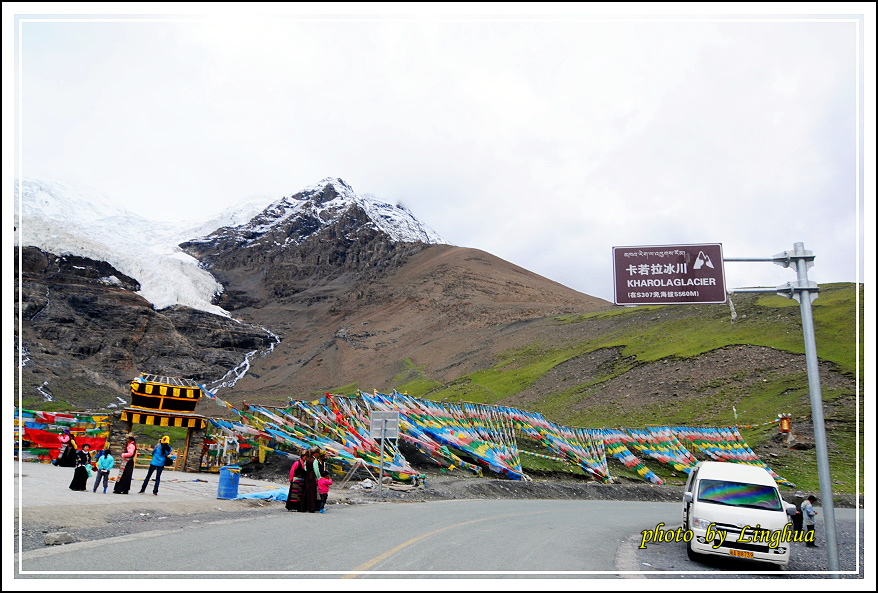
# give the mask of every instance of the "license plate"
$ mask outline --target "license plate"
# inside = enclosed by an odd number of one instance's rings
[[[729,550],[730,555],[738,557],[754,559],[754,554],[750,551],[745,551],[733,549]]]

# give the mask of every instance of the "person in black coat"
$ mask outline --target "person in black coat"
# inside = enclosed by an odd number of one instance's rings
[[[70,428],[65,428],[59,438],[61,445],[61,451],[58,457],[53,464],[60,467],[76,467],[77,461],[77,444],[71,433]]]
[[[76,464],[73,478],[68,488],[75,491],[86,491],[87,487],[87,481],[89,476],[87,466],[91,464],[90,446],[87,444],[83,444],[81,449],[76,452]]]
[[[125,447],[125,451],[121,454],[122,460],[122,465],[120,465],[120,474],[114,486],[113,493],[128,494],[130,490],[137,451],[136,437],[132,434],[128,434],[126,437],[127,442]]]
[[[805,499],[804,494],[800,491],[796,491],[793,501],[796,508],[796,513],[791,517],[794,531],[798,532],[803,530],[803,517],[801,509],[801,506]]]

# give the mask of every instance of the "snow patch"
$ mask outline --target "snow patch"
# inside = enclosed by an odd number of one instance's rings
[[[49,381],[44,381],[40,386],[36,388],[39,393],[44,396],[44,401],[49,402],[54,401],[53,395],[51,393],[47,388],[49,384]]]
[[[330,224],[355,204],[368,215],[372,227],[386,233],[394,241],[445,244],[439,235],[422,223],[404,206],[387,204],[370,195],[360,196],[340,178],[326,178],[291,197],[277,200],[267,206],[268,198],[263,201],[252,200],[199,221],[162,221],[149,219],[118,207],[100,192],[63,183],[24,179],[15,195],[15,221],[17,244],[36,247],[60,256],[73,255],[106,262],[141,284],[139,294],[159,310],[176,305],[181,305],[230,318],[230,313],[212,303],[224,288],[195,258],[183,252],[177,245],[189,241],[204,241],[213,232],[222,228],[235,232],[245,231],[248,237],[264,234],[292,216],[303,215],[313,219],[316,233],[324,225]],[[116,286],[119,279],[111,276],[100,280]],[[331,186],[335,192],[324,191]]]
[[[60,256],[73,255],[107,262],[122,273],[137,280],[142,288],[138,294],[160,309],[178,304],[230,318],[230,313],[210,302],[224,289],[210,273],[201,268],[197,260],[181,252],[176,244],[203,230],[203,222],[181,222],[167,223],[147,219],[110,204],[102,194],[62,184],[26,179],[21,182],[20,198],[22,215],[19,221],[18,202],[15,209],[15,225],[20,231],[18,239],[22,245],[33,246]]]
[[[399,242],[421,242],[431,244],[447,244],[437,233],[417,219],[408,209],[401,205],[394,206],[379,200],[373,195],[359,195],[343,180],[336,178],[326,178],[290,197],[284,197],[272,203],[260,214],[247,223],[230,229],[253,238],[245,243],[253,246],[258,238],[294,217],[307,217],[316,222],[313,231],[297,241],[303,241],[320,230],[322,226],[331,224],[353,206],[359,206],[368,216],[372,228],[384,232],[393,240]],[[287,239],[284,244],[296,243],[291,239]],[[330,186],[335,192],[325,192]]]

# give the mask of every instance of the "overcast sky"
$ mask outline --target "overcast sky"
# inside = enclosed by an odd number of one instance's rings
[[[246,7],[209,17],[75,17],[53,23],[47,13],[18,23],[16,51],[21,66],[16,175],[73,182],[98,190],[129,209],[157,219],[193,219],[248,200],[289,195],[328,176],[341,177],[359,193],[404,205],[451,244],[484,250],[587,294],[613,300],[611,247],[722,242],[725,257],[769,257],[802,242],[818,257],[809,277],[820,283],[857,280],[859,146],[864,126],[858,112],[864,42],[856,18],[774,17],[698,18],[565,15],[549,4],[545,18],[492,14],[489,4],[481,16],[352,17],[346,14],[263,16]],[[769,263],[726,263],[728,286],[776,286],[796,279],[794,273]]]

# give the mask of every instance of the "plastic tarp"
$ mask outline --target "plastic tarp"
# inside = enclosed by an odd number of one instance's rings
[[[288,493],[288,488],[284,487],[246,494],[240,494],[234,498],[235,500],[244,499],[258,499],[282,501],[286,501]]]

